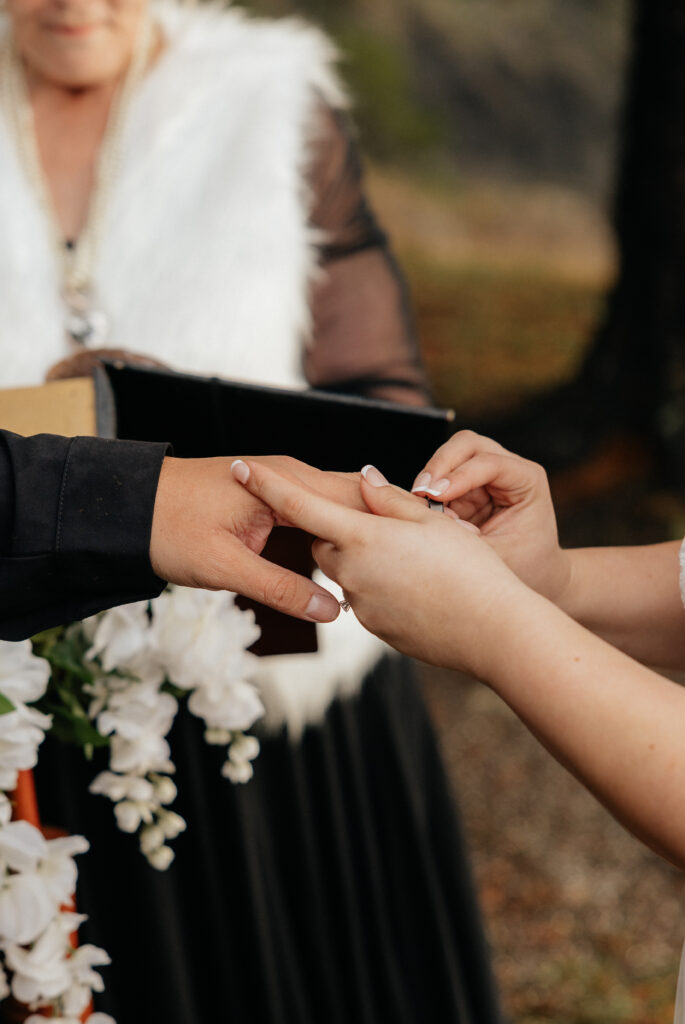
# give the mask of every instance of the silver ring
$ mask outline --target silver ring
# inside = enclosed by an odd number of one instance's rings
[[[344,599],[339,602],[341,610],[345,612],[349,612],[351,608],[351,605],[348,599]]]
[[[429,510],[434,511],[439,511],[443,513],[445,512],[445,506],[443,502],[436,501],[429,497],[426,498],[426,499]]]

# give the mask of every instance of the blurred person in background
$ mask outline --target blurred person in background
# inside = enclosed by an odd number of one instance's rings
[[[0,161],[2,387],[87,373],[101,354],[290,387],[310,385],[418,404],[428,401],[401,277],[364,197],[360,166],[328,40],[301,22],[255,22],[236,11],[129,0],[8,0],[2,26]],[[259,676],[268,729],[255,778],[243,788],[227,785],[203,745],[199,724],[180,716],[171,740],[180,773],[195,780],[178,801],[190,828],[167,875],[154,873],[127,837],[116,833],[107,804],[86,794],[89,773],[78,756],[44,749],[37,780],[44,819],[79,832],[87,815],[93,847],[80,869],[79,906],[90,915],[86,936],[113,956],[100,1008],[126,1019],[205,1022],[222,1009],[235,1022],[495,1022],[499,1015],[463,841],[431,729],[408,663],[397,658],[347,616],[323,636],[320,654],[262,659]]]

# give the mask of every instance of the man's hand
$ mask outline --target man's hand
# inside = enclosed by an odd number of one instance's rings
[[[339,612],[339,602],[325,590],[309,580],[259,557],[273,526],[282,522],[271,510],[237,483],[230,471],[232,458],[190,459],[165,458],[162,469],[155,503],[150,545],[150,557],[153,571],[164,580],[181,585],[234,591],[304,620],[323,622],[335,620]],[[268,465],[312,491],[354,508],[362,508],[358,476],[321,472],[293,459],[276,456],[250,460]]]

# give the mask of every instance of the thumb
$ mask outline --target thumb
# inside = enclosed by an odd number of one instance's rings
[[[263,558],[247,548],[242,548],[238,557],[231,565],[230,577],[223,585],[219,576],[219,584],[277,610],[307,621],[320,622],[331,622],[337,617],[341,609],[338,600],[327,591],[310,580]]]
[[[362,496],[369,510],[375,514],[387,517],[418,522],[424,521],[430,513],[423,498],[419,498],[399,488],[389,484],[383,475],[374,466],[368,465],[361,470],[361,486]]]

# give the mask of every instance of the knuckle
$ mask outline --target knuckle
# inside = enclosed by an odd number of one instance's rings
[[[292,472],[298,464],[296,458],[286,455],[280,455],[275,457],[275,464],[277,469],[288,472]]]
[[[287,520],[295,522],[299,521],[302,517],[305,511],[305,499],[299,495],[287,495],[284,500],[282,506],[282,514]]]
[[[270,579],[264,584],[263,591],[264,603],[271,606],[281,608],[294,606],[298,592],[298,585],[295,578],[283,574]]]
[[[540,479],[546,479],[546,472],[541,464],[529,460],[524,460],[524,463],[529,472],[536,477]]]

